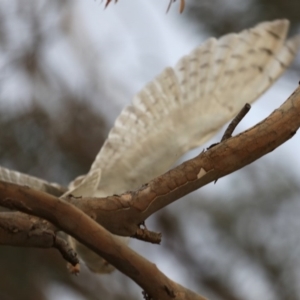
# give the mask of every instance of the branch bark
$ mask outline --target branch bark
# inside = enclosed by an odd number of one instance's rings
[[[65,260],[74,266],[80,263],[75,252],[63,238],[59,236],[57,228],[49,222],[43,219],[19,212],[0,212],[0,245],[23,247],[48,248],[56,248],[62,255]]]
[[[172,281],[159,271],[156,266],[135,252],[123,243],[119,241],[111,234],[82,211],[73,205],[63,200],[42,192],[10,183],[0,181],[0,205],[8,208],[22,211],[26,213],[38,216],[49,221],[65,232],[69,234],[98,254],[110,263],[132,279],[145,290],[150,299],[169,300],[173,298],[188,300],[202,300],[206,299]]]
[[[270,152],[292,137],[300,126],[300,88],[298,87],[288,100],[263,121],[252,128],[213,147],[181,165],[144,185],[137,191],[126,193],[122,195],[103,198],[69,198],[70,203],[47,194],[9,183],[0,182],[0,205],[46,219],[87,246],[140,285],[152,299],[205,299],[200,296],[170,280],[156,268],[156,266],[114,238],[104,227],[113,233],[126,236],[132,236],[136,235],[143,221],[157,211],[187,194],[203,186],[243,167]]]

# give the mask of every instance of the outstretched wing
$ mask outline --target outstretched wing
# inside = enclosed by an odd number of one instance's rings
[[[251,29],[242,31],[238,34],[229,34],[217,39],[211,38],[190,54],[182,58],[174,68],[167,68],[135,96],[131,105],[124,109],[116,121],[103,147],[98,154],[90,172],[101,169],[102,175],[98,190],[94,196],[106,196],[112,194],[116,194],[135,189],[155,177],[166,171],[187,151],[204,143],[218,131],[227,122],[235,116],[245,103],[250,103],[257,99],[282,73],[289,66],[297,51],[300,41],[299,37],[286,41],[286,36],[289,25],[288,20],[278,20],[271,22],[264,22]]]
[[[41,179],[31,176],[15,171],[10,170],[0,166],[0,180],[21,185],[29,186],[31,188],[45,192],[58,197],[62,195],[67,190],[66,188],[55,183],[50,183]]]

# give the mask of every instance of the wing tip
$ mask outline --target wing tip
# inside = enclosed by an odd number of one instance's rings
[[[279,40],[283,40],[285,39],[289,29],[290,23],[291,22],[287,19],[274,19],[276,20],[262,22],[255,26],[254,29],[263,29],[269,32],[270,35]]]

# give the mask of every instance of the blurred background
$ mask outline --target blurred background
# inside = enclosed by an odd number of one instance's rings
[[[229,32],[236,32],[262,21],[283,18],[291,19],[291,33],[300,32],[300,2],[296,0],[186,0],[186,10],[179,15],[179,0],[173,4],[169,13],[165,13],[170,0],[122,0],[104,10],[104,2],[89,0],[33,0],[24,2],[20,0],[0,0],[0,165],[65,185],[76,176],[86,173],[121,109],[130,102],[132,96],[165,67],[171,65],[210,36],[219,36]],[[278,149],[247,167],[176,202],[158,213],[146,222],[150,229],[162,232],[163,240],[160,246],[133,240],[131,246],[142,255],[155,263],[167,276],[212,300],[300,299],[300,220],[299,151],[300,139],[298,134]],[[0,250],[0,300],[24,300],[142,299],[141,289],[119,272],[104,276],[94,275],[82,266],[82,273],[77,277],[69,275],[63,259],[55,250],[21,249],[2,246]],[[299,58],[283,77],[257,102],[239,126],[238,132],[247,129],[267,116],[293,92],[299,81],[300,62]],[[194,156],[211,143],[219,141],[221,133],[207,144],[189,154]]]

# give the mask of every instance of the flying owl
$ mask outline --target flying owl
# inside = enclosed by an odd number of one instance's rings
[[[224,124],[233,118],[246,103],[251,103],[270,87],[273,83],[289,66],[296,54],[300,44],[300,36],[285,40],[289,25],[288,20],[276,20],[271,22],[265,22],[236,34],[229,34],[217,39],[211,38],[179,61],[174,68],[169,67],[148,84],[133,98],[132,103],[121,112],[96,158],[88,174],[79,177],[71,182],[67,190],[62,186],[0,167],[0,180],[28,186],[61,197],[71,194],[75,196],[103,197],[137,189],[143,184],[167,171],[186,152],[203,144],[220,130]],[[106,273],[114,269],[107,262],[71,237],[70,240],[80,257],[91,270],[98,273]]]

